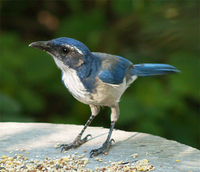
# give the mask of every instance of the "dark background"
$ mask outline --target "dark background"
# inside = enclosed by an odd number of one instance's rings
[[[165,1],[161,0],[153,1],[142,0],[138,1],[117,1],[79,1],[36,1],[0,1],[1,19],[1,47],[0,56],[1,86],[0,95],[1,99],[0,106],[0,121],[35,122],[65,123],[68,124],[85,124],[90,115],[90,111],[89,106],[83,104],[74,99],[61,82],[60,70],[56,66],[51,56],[44,52],[28,47],[31,42],[51,39],[59,37],[72,37],[86,44],[91,51],[103,52],[120,55],[130,60],[135,64],[140,63],[166,63],[177,67],[182,72],[176,75],[163,76],[159,77],[140,78],[136,80],[121,98],[120,107],[121,114],[115,128],[131,131],[145,132],[175,140],[200,149],[199,139],[200,125],[199,116],[200,94],[199,85],[199,20],[199,1]],[[97,126],[110,127],[110,109],[105,107],[92,123],[91,126]]]

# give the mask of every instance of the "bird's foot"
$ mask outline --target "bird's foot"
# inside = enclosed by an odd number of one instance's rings
[[[90,153],[90,157],[92,157],[102,153],[105,153],[108,148],[112,145],[112,142],[115,142],[114,139],[109,140],[111,141],[105,141],[107,142],[103,143],[102,147],[101,147],[97,149],[92,150]]]
[[[59,146],[57,147],[60,148],[61,148],[61,152],[66,151],[72,148],[76,148],[85,143],[88,139],[88,137],[92,137],[91,134],[88,134],[87,136],[82,139],[81,138],[79,135],[75,140],[73,140],[75,141],[70,144],[62,144]]]

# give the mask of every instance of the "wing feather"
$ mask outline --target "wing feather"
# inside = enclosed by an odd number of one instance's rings
[[[123,83],[124,78],[126,75],[129,69],[133,67],[133,64],[128,60],[122,57],[108,54],[104,53],[94,53],[92,54],[96,55],[101,58],[102,62],[102,67],[101,71],[98,76],[99,79],[106,83],[111,84],[119,84]]]

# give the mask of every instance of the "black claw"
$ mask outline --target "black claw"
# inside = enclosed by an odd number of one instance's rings
[[[64,146],[62,146],[61,148],[61,152],[62,154],[65,150],[66,151]]]
[[[111,146],[113,141],[114,144],[115,142],[115,140],[113,139],[111,139],[109,143],[110,143]]]
[[[93,135],[89,134],[82,139],[83,143],[87,141],[88,137],[93,137],[91,136]]]
[[[69,144],[62,144],[57,148],[61,148],[61,153],[68,150],[72,148],[77,148],[78,147],[87,141],[88,137],[93,137],[91,136],[93,135],[89,134],[86,136],[82,139],[81,140],[78,136],[73,143]]]
[[[104,153],[103,147],[98,148],[100,149],[95,149],[90,152],[90,158],[92,158],[94,156],[98,155],[102,153]]]
[[[97,149],[95,149],[91,151],[90,154],[90,158],[92,158],[95,154],[94,153],[99,150]]]
[[[106,142],[102,145],[103,146],[97,149],[95,149],[90,152],[90,158],[92,158],[92,157],[102,153],[106,152],[106,150],[113,144],[111,143],[116,141],[113,139],[112,139],[108,142]]]
[[[92,139],[92,135],[90,134],[89,134],[85,137],[91,137]]]
[[[93,153],[90,152],[90,158],[93,158]]]
[[[66,144],[62,144],[57,147],[58,148],[62,148],[60,147],[68,146]]]
[[[70,145],[66,144],[63,144],[58,147],[61,148],[61,153],[68,150],[74,146],[72,145],[68,144]]]

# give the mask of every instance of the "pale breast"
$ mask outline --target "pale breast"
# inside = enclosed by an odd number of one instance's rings
[[[63,72],[62,76],[62,80],[64,84],[71,94],[77,99],[83,103],[88,104],[89,104],[90,101],[91,103],[91,97],[92,99],[91,93],[88,92],[85,88],[77,74],[76,71],[72,69],[68,69],[67,72]]]

